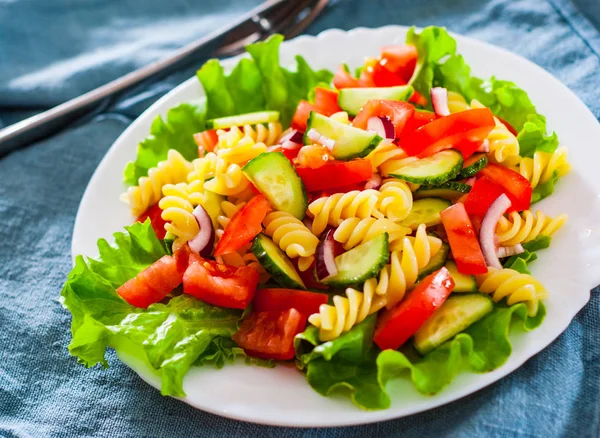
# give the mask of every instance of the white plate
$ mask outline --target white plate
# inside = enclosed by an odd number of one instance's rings
[[[547,318],[540,328],[530,333],[512,335],[514,350],[507,363],[495,371],[484,374],[461,373],[451,385],[436,396],[419,395],[407,380],[397,380],[388,386],[393,402],[391,409],[371,412],[362,411],[343,398],[325,398],[314,392],[294,367],[279,366],[272,369],[235,364],[218,371],[209,367],[191,369],[184,381],[185,402],[199,409],[235,419],[274,425],[316,427],[360,424],[406,416],[445,404],[472,393],[507,375],[548,345],[565,330],[576,313],[588,302],[591,289],[600,283],[600,248],[599,203],[600,173],[597,169],[600,153],[596,146],[600,135],[600,126],[594,116],[572,92],[547,72],[527,60],[502,49],[464,37],[456,36],[459,48],[477,76],[488,77],[492,75],[515,82],[527,91],[540,112],[547,116],[550,128],[556,130],[563,145],[568,146],[573,171],[561,180],[554,195],[536,206],[549,214],[569,213],[569,222],[555,236],[551,248],[542,252],[531,270],[547,287],[550,297],[547,302]],[[97,255],[96,242],[99,237],[107,238],[132,221],[128,208],[120,202],[122,172],[127,162],[134,159],[138,142],[148,134],[152,119],[178,104],[200,98],[204,94],[198,81],[193,77],[166,95],[140,116],[116,141],[97,168],[84,194],[75,223],[72,247],[73,254]],[[283,44],[281,57],[283,65],[292,65],[295,54],[303,55],[312,67],[335,69],[342,61],[356,67],[363,62],[365,56],[377,54],[380,46],[404,42],[406,27],[389,26],[377,29],[358,28],[349,32],[328,30],[315,37],[303,36]],[[128,357],[120,357],[143,378],[157,389],[161,383],[148,369]],[[230,67],[236,61],[227,59],[224,64]]]

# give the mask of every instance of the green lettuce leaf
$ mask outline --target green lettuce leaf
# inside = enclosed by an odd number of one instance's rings
[[[298,360],[300,369],[305,370],[308,382],[319,394],[328,395],[340,391],[349,393],[354,403],[364,409],[384,409],[390,406],[391,401],[386,389],[387,383],[392,379],[403,377],[408,373],[417,390],[424,394],[435,394],[451,382],[460,371],[485,372],[495,369],[505,363],[512,350],[508,335],[514,316],[522,321],[522,328],[528,332],[542,324],[546,310],[542,304],[537,316],[528,317],[526,304],[520,303],[510,307],[500,304],[489,314],[452,339],[422,358],[409,348],[398,351],[388,350],[380,352],[371,342],[375,321],[372,316],[337,339],[323,344],[318,344],[316,330],[310,327],[296,338],[297,346],[301,349]]]
[[[523,246],[526,251],[521,254],[515,255],[510,257],[504,262],[503,267],[512,269],[524,274],[531,274],[527,267],[527,266],[538,258],[536,251],[550,247],[551,240],[550,236],[541,235],[529,242],[524,243]]]
[[[555,132],[553,132],[549,135],[546,134],[546,118],[538,114],[533,115],[529,115],[521,130],[518,134],[517,138],[519,142],[520,151],[520,155],[524,157],[532,157],[536,151],[540,151],[552,153],[557,149],[559,144],[557,136]]]
[[[150,168],[156,167],[159,162],[166,159],[170,148],[180,152],[184,158],[191,160],[198,157],[198,149],[192,135],[205,129],[205,104],[201,102],[196,105],[182,104],[169,110],[165,119],[161,115],[155,118],[151,126],[150,134],[138,145],[136,159],[128,163],[124,172],[124,183],[129,186],[137,185],[139,178],[147,175]]]
[[[555,189],[555,185],[559,178],[558,172],[555,171],[550,179],[544,183],[538,185],[533,189],[531,203],[533,204],[549,196],[553,193]]]
[[[124,301],[116,292],[115,288],[132,277],[167,252],[152,230],[149,220],[126,228],[126,233],[115,233],[115,246],[111,247],[103,240],[99,241],[100,258],[95,260],[79,257],[61,293],[61,302],[72,314],[72,340],[69,346],[70,353],[86,366],[90,367],[99,363],[106,367],[105,350],[109,347],[140,359],[162,377],[162,393],[166,395],[184,395],[182,387],[183,378],[193,364],[212,363],[219,367],[232,360],[241,352],[231,340],[241,317],[241,311],[226,309],[208,305],[188,295],[173,296],[167,303],[152,304],[148,309],[135,308]]]

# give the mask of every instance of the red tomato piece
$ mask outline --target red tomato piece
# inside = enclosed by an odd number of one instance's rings
[[[320,305],[328,303],[328,295],[324,293],[318,293],[301,290],[273,288],[274,289],[261,289],[257,290],[253,301],[253,310],[257,312],[270,311],[284,311],[293,308],[297,310],[304,315],[308,316],[318,312]]]
[[[305,100],[301,100],[298,104],[297,108],[292,120],[291,124],[292,128],[302,131],[306,131],[307,122],[311,111],[320,112],[317,106]]]
[[[459,272],[470,275],[484,274],[488,271],[486,262],[480,247],[478,237],[474,230],[464,205],[465,204],[457,203],[442,211],[440,214],[447,236],[451,251]]]
[[[529,209],[531,201],[532,191],[531,183],[519,173],[502,165],[490,163],[477,174],[484,176],[502,186],[504,191],[511,201],[512,205],[508,212],[513,211],[521,211]]]
[[[195,256],[190,258],[190,263],[183,277],[184,292],[212,305],[230,308],[245,309],[251,301],[254,296],[260,277],[259,273],[254,268],[246,266],[235,267],[221,264]]]
[[[233,216],[225,228],[222,236],[218,242],[214,253],[215,257],[230,253],[236,251],[243,246],[251,242],[262,230],[262,222],[267,214],[271,209],[270,205],[266,198],[262,194],[255,196]]]
[[[283,145],[274,145],[267,148],[268,153],[269,152],[282,152],[287,159],[294,164],[294,160],[297,156],[299,151],[300,151],[300,147],[296,149],[286,149],[281,146]]]
[[[372,83],[376,87],[389,87],[406,85],[406,81],[385,67],[378,60],[374,60],[371,62],[367,62],[364,67],[361,73],[360,79],[366,83]]]
[[[135,221],[144,223],[148,217],[151,221],[151,225],[157,237],[162,240],[165,237],[166,233],[165,227],[166,221],[163,220],[161,216],[163,211],[159,208],[158,204],[155,204],[150,207],[141,215]]]
[[[407,83],[410,81],[415,69],[418,56],[416,47],[411,45],[396,45],[392,46],[386,46],[381,49],[381,63],[387,69],[402,78]]]
[[[408,294],[400,303],[391,309],[385,310],[379,315],[373,341],[383,350],[388,349],[397,349],[409,339],[445,301],[454,287],[454,281],[447,269],[444,267],[424,278],[413,291]]]
[[[342,187],[366,181],[371,178],[373,170],[370,161],[365,159],[357,159],[349,161],[339,161],[335,160],[325,162],[325,164],[315,169],[307,167],[297,167],[296,171],[304,183],[308,192],[313,192],[330,189],[336,187]]]
[[[130,304],[137,307],[146,308],[150,305],[158,302],[165,298],[169,293],[182,283],[183,277],[188,265],[189,249],[186,245],[179,250],[172,256],[164,256],[142,271],[135,277],[129,280],[116,290],[121,297]]]
[[[368,87],[372,86],[372,83],[363,81],[363,80],[353,77],[342,65],[338,69],[335,74],[333,80],[333,84],[337,89],[350,88],[355,88]]]
[[[499,184],[487,177],[478,178],[464,200],[464,205],[466,210],[469,215],[483,217],[494,200],[498,198],[504,191],[503,187]]]
[[[495,125],[493,114],[487,107],[479,109],[473,109],[441,117],[402,137],[399,142],[399,146],[410,156],[426,157],[442,150],[454,147],[458,148],[464,141],[475,142],[480,142],[484,140]]]
[[[264,359],[281,360],[293,360],[295,353],[293,342],[295,335],[303,331],[306,325],[307,316],[301,314],[298,310],[292,308],[284,311],[278,311],[252,312],[244,318],[237,333],[232,336],[233,340],[250,356]]]
[[[428,103],[428,99],[423,96],[415,90],[409,101],[410,102],[414,103],[423,107],[426,107]]]
[[[353,120],[352,125],[361,129],[366,129],[369,118],[374,117],[388,117],[392,122],[395,128],[395,132],[396,138],[400,136],[408,121],[412,118],[415,111],[414,106],[406,102],[389,100],[369,100]]]
[[[337,112],[342,111],[338,104],[338,93],[337,91],[324,88],[320,87],[315,87],[315,103],[316,107],[320,109],[321,114],[329,116]]]
[[[195,133],[193,136],[194,139],[199,148],[200,153],[200,148],[202,148],[203,152],[212,152],[218,141],[217,130],[208,130],[199,133]],[[201,156],[204,154],[198,154]]]

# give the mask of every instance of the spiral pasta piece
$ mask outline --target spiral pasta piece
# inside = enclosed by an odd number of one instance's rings
[[[507,304],[512,305],[521,302],[526,303],[529,316],[536,316],[539,306],[539,301],[548,297],[548,292],[540,282],[532,276],[527,274],[522,274],[517,271],[510,269],[498,269],[489,267],[488,273],[475,276],[478,286],[480,292],[490,294],[494,302],[498,302],[507,297]]]
[[[448,107],[451,114],[463,111],[470,109],[469,105],[464,97],[459,93],[452,91],[448,91]]]
[[[498,118],[494,117],[495,125],[494,127],[487,137],[490,147],[490,152],[488,153],[488,157],[492,162],[501,163],[508,166],[513,166],[517,164],[521,161],[519,143],[516,137],[508,129],[505,124],[501,122]],[[476,100],[473,100],[471,104],[471,108],[487,108]]]
[[[386,232],[388,233],[389,239],[390,251],[402,246],[402,240],[406,235],[411,233],[411,229],[400,225],[389,219],[384,218],[380,219],[370,217],[365,219],[355,218],[349,218],[342,221],[338,226],[334,233],[334,239],[343,244],[344,250],[349,250]]]
[[[395,179],[388,179],[383,181],[382,185],[379,189],[381,196],[377,209],[387,218],[393,221],[400,221],[406,218],[409,214],[412,208],[413,202],[413,197],[412,192],[408,185],[403,181]]]
[[[263,283],[269,279],[269,276],[250,249],[251,245],[247,245],[234,252],[215,257],[215,260],[219,263],[234,267],[245,266],[251,267],[260,273],[260,282]]]
[[[251,138],[256,143],[263,143],[267,146],[270,146],[276,144],[282,133],[282,125],[278,122],[271,122],[267,124],[258,124],[254,125],[246,124],[241,127],[232,127],[228,132],[237,131],[241,137]],[[225,133],[227,131],[221,131],[221,130],[216,133],[221,137],[221,133]],[[217,145],[221,148],[221,144]]]
[[[234,127],[227,131],[221,130],[217,131],[218,141],[214,151],[218,157],[226,161],[231,164],[242,165],[267,150],[267,146],[264,142],[255,140],[258,138],[270,140],[269,135],[274,136],[273,142],[276,141],[281,131],[281,127],[278,123],[279,128],[270,134],[262,131],[267,129],[261,123],[262,130],[254,131],[251,125],[244,126],[243,131],[239,127]]]
[[[161,218],[166,221],[165,230],[176,236],[172,249],[176,250],[182,246],[189,240],[196,236],[200,230],[197,221],[193,215],[194,206],[202,203],[202,195],[197,193],[190,193],[187,183],[180,183],[176,185],[168,184],[163,187],[163,197],[158,204],[162,211]]]
[[[298,266],[301,271],[306,271],[311,265],[314,260],[314,256],[319,240],[302,222],[287,212],[275,211],[267,214],[263,222],[265,229],[265,233],[270,236],[277,245],[291,258],[299,258],[298,262]]]
[[[188,175],[188,181],[198,178],[199,180],[204,179],[204,188],[218,194],[226,196],[234,196],[240,194],[249,187],[249,181],[243,173],[239,164],[233,164],[211,152],[202,157],[194,161],[194,171]]]
[[[563,214],[553,218],[540,211],[536,211],[535,214],[530,210],[525,210],[520,213],[516,212],[512,212],[506,217],[501,217],[496,228],[496,233],[500,245],[505,246],[510,246],[531,241],[540,236],[550,236],[563,226],[567,219],[567,215]]]
[[[384,177],[395,173],[401,168],[419,159],[417,157],[408,157],[403,150],[391,142],[383,141],[366,157],[370,160],[374,170],[378,170]]]
[[[338,226],[343,220],[351,217],[364,218],[373,216],[379,218],[384,216],[376,209],[382,195],[376,190],[370,189],[361,191],[356,190],[345,193],[339,193],[326,197],[320,198],[312,202],[308,207],[308,211],[313,218],[312,231],[316,236],[320,235],[328,225]]]
[[[149,169],[147,177],[141,177],[138,182],[138,185],[130,187],[127,191],[121,195],[120,199],[124,202],[129,204],[132,214],[137,217],[143,213],[151,206],[158,202],[161,198],[163,186],[167,184],[174,184],[186,181],[186,177],[192,169],[192,164],[188,161],[177,151],[172,149],[168,153],[167,159],[158,163],[157,167]]]
[[[518,168],[519,173],[531,182],[532,189],[541,184],[545,183],[552,178],[555,172],[560,177],[569,172],[570,168],[567,158],[567,148],[563,146],[556,149],[553,153],[549,153],[540,151],[535,152],[533,158],[523,157],[520,161]]]

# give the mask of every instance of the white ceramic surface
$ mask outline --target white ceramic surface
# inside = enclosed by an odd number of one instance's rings
[[[436,396],[424,396],[417,393],[408,380],[398,380],[387,387],[394,399],[389,410],[368,412],[355,408],[348,399],[323,397],[314,392],[294,367],[278,366],[274,369],[247,366],[242,363],[216,370],[209,367],[192,369],[185,378],[184,389],[188,395],[181,400],[195,407],[222,416],[259,423],[290,426],[334,426],[366,423],[406,416],[450,402],[472,393],[507,375],[548,345],[564,331],[577,312],[588,302],[591,289],[600,283],[600,225],[600,173],[598,167],[600,153],[595,143],[600,136],[600,126],[594,116],[572,92],[547,72],[529,61],[502,49],[456,35],[459,49],[479,77],[493,76],[514,81],[527,91],[540,112],[547,116],[550,128],[557,131],[562,144],[568,146],[573,171],[561,180],[554,195],[535,206],[548,214],[569,213],[569,222],[554,237],[551,248],[540,253],[540,259],[532,265],[532,272],[547,286],[550,296],[547,302],[547,318],[540,328],[530,333],[511,334],[514,350],[507,363],[495,371],[484,374],[460,374],[451,385]],[[203,91],[197,80],[193,77],[162,98],[137,119],[116,141],[97,168],[84,194],[75,223],[72,245],[72,254],[97,255],[96,242],[99,237],[108,237],[132,221],[128,208],[117,199],[122,191],[122,171],[128,161],[134,159],[138,142],[147,135],[152,119],[177,104],[201,98]],[[292,65],[295,54],[303,55],[313,67],[335,69],[342,61],[356,67],[363,62],[365,56],[377,54],[380,46],[404,42],[406,27],[389,26],[377,29],[358,28],[349,32],[328,30],[315,37],[303,36],[283,44],[281,57],[283,65]],[[146,381],[157,388],[161,384],[154,374],[128,356],[120,357]],[[230,67],[236,61],[228,60],[223,63]]]

